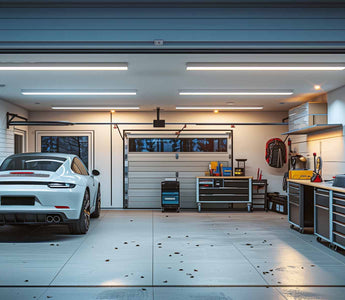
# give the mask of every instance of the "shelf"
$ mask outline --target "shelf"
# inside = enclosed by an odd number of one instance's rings
[[[341,124],[319,124],[315,125],[290,131],[281,134],[284,135],[300,135],[312,133],[317,132],[319,132],[330,129],[338,129],[342,128],[343,125]]]

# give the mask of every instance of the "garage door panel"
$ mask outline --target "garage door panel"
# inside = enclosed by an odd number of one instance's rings
[[[176,160],[174,161],[152,161],[150,165],[154,167],[164,167],[177,166],[182,165],[186,167],[193,167],[197,165],[199,165],[208,166],[209,162],[210,161],[182,161],[174,159]],[[131,161],[130,160],[129,165],[130,168],[135,167],[147,167],[147,161]]]
[[[128,157],[129,163],[142,162],[148,163],[148,161],[155,162],[170,162],[174,161],[183,162],[205,162],[210,163],[210,154],[205,154],[201,153],[193,154],[179,153],[179,157],[177,160],[175,154],[157,153],[153,154],[141,153],[139,154],[129,154]],[[227,152],[222,154],[216,154],[212,155],[212,160],[217,161],[228,160],[228,156]]]
[[[172,165],[168,167],[155,166],[139,167],[133,167],[129,168],[129,171],[132,172],[145,172],[149,173],[154,172],[154,173],[162,171],[162,167],[163,168],[168,172],[185,172],[191,169],[191,167],[179,166],[175,166]],[[207,166],[199,166],[201,165],[193,167],[194,170],[200,172],[205,172],[205,168],[207,168]],[[150,174],[147,175],[150,176]]]
[[[178,153],[178,159],[176,159],[176,154],[160,152],[150,153],[146,152],[136,153],[128,153],[128,190],[127,199],[129,208],[161,208],[161,182],[168,178],[175,178],[177,171],[180,184],[181,208],[196,208],[196,191],[195,184],[197,176],[204,176],[208,168],[210,161],[217,161],[222,162],[224,166],[228,166],[229,158],[229,153],[202,153],[198,152],[192,153]],[[228,135],[221,135],[224,137]]]
[[[133,172],[133,170],[129,170],[128,173],[128,177],[129,179],[134,178],[157,178],[155,179],[162,178],[175,177],[176,173],[177,172],[152,172],[152,174],[148,174],[147,172]]]
[[[160,198],[161,193],[160,190],[156,189],[130,189],[129,192],[129,196],[138,197],[143,197],[147,198],[156,197]]]

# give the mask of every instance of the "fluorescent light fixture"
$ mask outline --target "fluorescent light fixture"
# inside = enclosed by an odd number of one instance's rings
[[[288,90],[255,90],[181,90],[180,92],[179,90],[179,95],[184,96],[237,96],[235,95],[242,96],[255,96],[268,95],[266,96],[275,95],[280,95],[285,96],[292,95],[294,91]]]
[[[186,70],[191,71],[338,71],[345,70],[345,65],[332,63],[328,64],[314,64],[308,63],[304,64],[300,63],[186,63]]]
[[[179,106],[175,108],[178,110],[260,110],[264,108],[261,106],[255,106],[257,107],[251,106],[234,106],[218,107],[220,106],[213,107],[209,107],[205,106],[195,107]]]
[[[57,110],[137,110],[141,108],[137,106],[123,107],[105,107],[87,106],[79,106],[81,107],[75,106],[74,107],[70,106],[65,107],[59,106],[55,106],[50,108]]]
[[[17,63],[11,64],[0,64],[0,71],[123,71],[128,70],[128,63],[27,63],[23,64]]]
[[[22,95],[49,95],[53,96],[58,95],[68,95],[75,96],[86,95],[84,96],[90,95],[94,95],[105,96],[114,95],[118,96],[122,95],[125,96],[129,96],[136,95],[138,91],[134,90],[21,90]]]

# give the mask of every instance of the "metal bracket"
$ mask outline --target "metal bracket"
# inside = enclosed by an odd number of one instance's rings
[[[120,136],[122,140],[124,140],[124,136],[122,134],[118,124],[115,124],[114,127],[114,129],[117,129]]]
[[[186,130],[187,124],[184,124],[184,125],[181,130],[180,129],[177,133],[177,137],[178,139],[180,135],[185,128]]]
[[[11,122],[16,118],[26,121],[28,121],[28,119],[17,114],[7,112],[6,115],[7,125],[7,129],[9,129],[11,125],[12,126]]]

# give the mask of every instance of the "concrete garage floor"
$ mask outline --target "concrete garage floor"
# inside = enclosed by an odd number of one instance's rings
[[[244,299],[344,299],[345,291],[345,256],[335,252],[318,243],[313,235],[302,235],[290,229],[286,217],[275,213],[255,212],[201,212],[161,213],[160,211],[140,210],[103,211],[100,219],[92,221],[89,233],[84,236],[73,236],[68,234],[67,228],[56,226],[45,227],[19,226],[0,226],[0,299],[162,299],[166,300],[191,299],[211,300]]]

